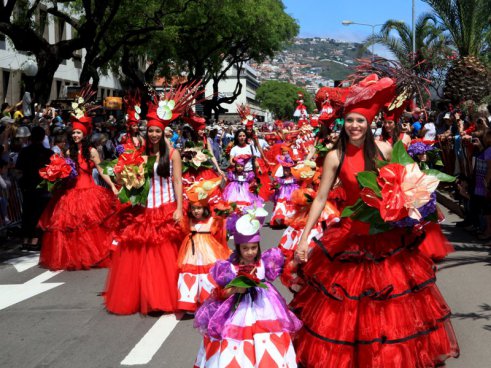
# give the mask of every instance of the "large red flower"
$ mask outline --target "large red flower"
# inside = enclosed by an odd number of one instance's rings
[[[54,182],[60,179],[66,178],[71,174],[72,168],[65,160],[65,159],[60,156],[55,154],[50,157],[50,163],[46,167],[39,170],[39,173],[42,178],[47,180],[51,182]]]
[[[126,166],[139,166],[144,163],[144,160],[139,151],[133,151],[131,152],[125,152],[118,157],[118,160],[114,168],[114,172],[118,174],[121,173]]]
[[[380,169],[379,175],[377,181],[381,191],[382,198],[379,198],[371,188],[363,188],[360,194],[362,199],[366,204],[379,210],[381,216],[384,221],[397,221],[408,216],[408,210],[405,205],[406,204],[405,195],[403,191],[402,184],[405,172],[405,167],[397,163],[393,163],[387,165]]]

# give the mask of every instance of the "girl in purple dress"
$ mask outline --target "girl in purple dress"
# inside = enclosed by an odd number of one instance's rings
[[[236,203],[239,208],[242,208],[253,205],[257,207],[261,207],[264,201],[256,194],[251,191],[251,184],[255,185],[255,175],[253,171],[245,172],[244,168],[247,162],[251,160],[251,155],[241,155],[234,158],[235,166],[233,171],[229,171],[227,175],[227,184],[223,192],[223,197],[226,202],[231,203]]]
[[[260,238],[259,231],[267,212],[262,208],[249,209],[236,223],[234,237],[236,250],[227,261],[218,260],[210,274],[218,286],[212,295],[197,312],[194,325],[203,335],[203,341],[194,366],[202,368],[241,367],[297,367],[295,354],[290,336],[301,328],[301,323],[288,308],[283,298],[271,283],[281,274],[284,258],[279,249],[273,248],[261,254],[259,242]],[[255,281],[258,286],[247,288],[226,286],[238,276],[244,276]]]

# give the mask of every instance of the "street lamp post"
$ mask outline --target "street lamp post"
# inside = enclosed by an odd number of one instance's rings
[[[383,24],[372,24],[360,23],[349,20],[343,20],[342,23],[343,25],[348,26],[353,24],[358,25],[367,26],[372,28],[372,39],[375,34],[375,27],[379,26],[383,26]],[[374,58],[374,48],[375,44],[373,42],[372,44],[372,61]]]

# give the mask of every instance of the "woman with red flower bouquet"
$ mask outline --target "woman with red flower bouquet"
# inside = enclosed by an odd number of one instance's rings
[[[147,122],[146,151],[143,157],[146,162],[144,188],[148,185],[143,206],[139,200],[135,200],[133,207],[126,208],[120,215],[121,219],[116,238],[118,244],[113,254],[105,292],[105,304],[108,311],[115,314],[126,315],[137,313],[145,314],[176,311],[178,299],[178,249],[184,237],[183,225],[183,192],[181,156],[178,151],[170,147],[164,136],[165,127],[180,116],[194,100],[200,83],[171,89],[161,96],[155,95],[146,115]],[[131,180],[139,180],[137,174]]]
[[[391,227],[385,231],[373,231],[374,217],[344,218],[328,230],[317,242],[317,246],[309,253],[308,237],[323,209],[331,187],[338,176],[346,193],[346,206],[353,206],[364,195],[375,200],[372,209],[379,208],[379,216],[399,220],[399,214],[416,216],[422,208],[406,208],[400,188],[397,173],[390,170],[392,163],[385,166],[385,172],[377,177],[376,159],[390,159],[392,149],[386,142],[375,142],[370,129],[370,123],[384,104],[392,99],[396,89],[394,79],[386,77],[381,79],[373,74],[351,87],[344,109],[345,124],[335,149],[327,154],[317,196],[313,202],[306,225],[295,254],[297,261],[304,262],[303,269],[304,287],[295,295],[291,305],[305,325],[294,339],[298,361],[305,367],[327,368],[332,367],[368,368],[383,367],[414,368],[435,367],[444,364],[445,359],[458,356],[459,350],[450,320],[450,310],[435,284],[435,274],[432,261],[417,249],[424,237],[424,228]],[[371,197],[368,190],[360,191],[361,178],[358,174],[367,170],[388,188]],[[429,192],[434,183],[429,180],[419,189]],[[414,168],[414,177],[424,177]],[[417,192],[415,198],[423,193]]]
[[[92,118],[85,115],[78,106],[78,116],[72,116],[72,133],[73,143],[70,147],[68,160],[54,155],[51,163],[44,169],[40,169],[40,175],[51,184],[55,183],[57,188],[48,206],[41,217],[39,223],[44,232],[40,257],[40,265],[51,270],[74,270],[89,269],[93,267],[104,267],[108,265],[112,233],[109,220],[117,209],[117,202],[113,194],[118,192],[108,176],[103,173],[99,165],[100,159],[97,150],[89,146],[89,138],[92,128]],[[109,186],[113,192],[96,184],[92,176],[92,171],[95,166],[102,178]],[[61,186],[56,183],[62,180]]]

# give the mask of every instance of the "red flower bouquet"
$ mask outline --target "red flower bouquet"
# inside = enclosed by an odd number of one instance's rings
[[[52,191],[62,183],[68,180],[77,176],[76,166],[74,162],[69,158],[64,158],[56,154],[53,154],[50,159],[50,163],[43,168],[39,170],[39,175],[44,179],[40,186],[41,187],[46,187],[48,191]]]
[[[155,157],[149,157],[148,161],[146,166],[140,150],[129,150],[122,153],[117,159],[101,163],[104,173],[110,176],[114,181],[122,186],[118,195],[119,200],[123,203],[131,202],[132,205],[140,204],[145,205],[150,187],[149,178],[155,162]]]
[[[394,145],[392,161],[390,163],[381,161],[378,174],[370,171],[361,172],[356,176],[361,187],[361,198],[355,204],[344,209],[342,215],[344,217],[350,217],[357,220],[370,223],[370,233],[377,233],[389,230],[394,227],[410,227],[434,219],[436,212],[436,189],[440,181],[450,182],[455,180],[455,178],[433,169],[421,170],[405,150],[403,144],[399,141]]]

